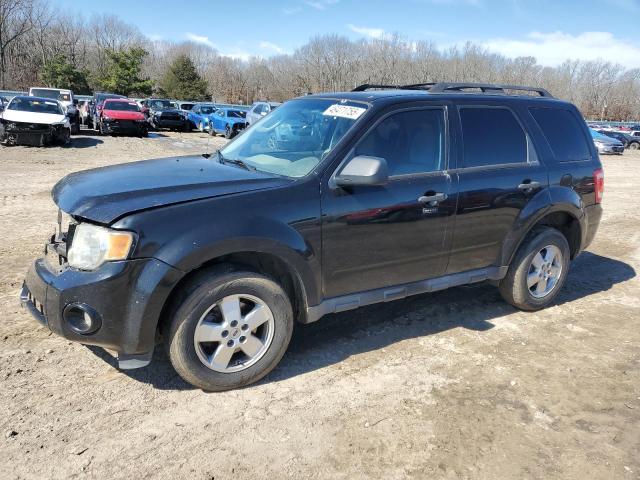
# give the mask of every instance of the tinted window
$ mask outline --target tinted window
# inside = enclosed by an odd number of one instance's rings
[[[527,162],[527,140],[523,130],[511,111],[503,108],[461,108],[460,113],[463,132],[463,144],[464,152],[463,167],[471,167],[519,163]]]
[[[567,110],[551,108],[530,108],[531,113],[542,130],[547,139],[550,146],[559,162],[586,160],[591,158],[589,147],[587,141],[580,125],[574,114]]]
[[[390,175],[397,175],[423,173],[438,171],[444,169],[444,152],[445,144],[444,131],[444,111],[440,109],[431,109],[401,112],[391,115],[385,119],[366,135],[356,148],[355,154],[381,157],[387,160]]]
[[[105,110],[120,111],[126,111],[139,112],[140,110],[138,106],[135,102],[123,102],[105,101],[104,108]]]

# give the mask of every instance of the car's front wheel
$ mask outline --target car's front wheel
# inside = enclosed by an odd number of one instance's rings
[[[166,346],[173,366],[182,378],[193,385],[208,391],[221,391],[246,386],[259,380],[270,372],[282,358],[290,341],[293,328],[293,314],[290,301],[284,290],[272,279],[250,271],[234,271],[231,266],[206,271],[196,275],[184,288],[170,311]]]
[[[551,304],[564,285],[569,270],[570,251],[568,243],[564,235],[556,229],[549,227],[536,227],[525,240],[518,250],[512,262],[504,279],[500,280],[499,289],[504,299],[509,303],[522,310],[535,311],[546,307]]]
[[[230,126],[228,124],[225,129],[225,138],[227,139],[231,139],[233,136],[233,132]]]

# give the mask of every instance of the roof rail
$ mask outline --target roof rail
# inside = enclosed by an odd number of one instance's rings
[[[360,92],[365,91],[371,89],[397,89],[402,88],[396,85],[394,85],[372,84],[363,84],[356,87],[351,91],[354,92]]]
[[[501,84],[469,83],[460,83],[443,82],[433,85],[429,90],[430,93],[445,93],[449,92],[453,93],[457,92],[463,94],[465,89],[478,89],[482,91],[482,93],[496,94],[504,94],[506,90],[512,90],[538,93],[540,96],[545,97],[553,98],[550,92],[543,88],[524,86]]]
[[[372,89],[395,89],[418,90],[426,90],[432,93],[467,93],[463,90],[470,89],[476,89],[487,94],[506,94],[505,90],[511,90],[527,92],[534,92],[538,94],[542,97],[554,98],[549,91],[543,88],[524,86],[501,84],[473,83],[433,82],[421,83],[397,86],[399,85],[365,84],[358,86],[351,91],[356,92],[360,92]]]

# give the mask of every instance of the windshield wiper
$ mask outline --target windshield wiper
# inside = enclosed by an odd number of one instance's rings
[[[217,152],[219,163],[224,164],[230,164],[235,165],[250,171],[255,171],[258,170],[254,167],[239,159],[229,159],[223,156],[223,155],[219,149]]]

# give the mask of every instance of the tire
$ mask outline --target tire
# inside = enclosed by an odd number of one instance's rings
[[[233,132],[228,124],[225,128],[225,132],[224,135],[226,139],[231,139],[233,136]]]
[[[205,131],[203,122],[201,120],[198,124],[198,128],[199,132],[203,133]]]
[[[518,309],[528,311],[535,311],[549,306],[554,300],[563,287],[569,270],[570,250],[566,239],[562,233],[552,227],[536,227],[527,237],[519,248],[509,267],[507,275],[499,282],[499,289],[503,299]],[[548,259],[553,253],[556,260],[547,268],[537,268],[536,264],[540,264],[540,259],[545,260],[545,255]],[[556,272],[559,266],[560,270],[556,278],[553,274],[548,280],[544,280],[545,273]],[[548,291],[543,291],[540,287],[545,285],[550,287]],[[553,287],[549,285],[555,277]],[[541,258],[536,259],[539,253]],[[532,280],[537,282],[531,285]]]
[[[207,391],[223,391],[243,387],[259,380],[269,373],[279,362],[287,349],[293,330],[293,315],[291,303],[286,293],[275,281],[260,274],[249,271],[235,271],[231,265],[201,272],[185,285],[172,307],[166,320],[168,324],[165,346],[172,364],[179,375],[190,384]],[[268,307],[267,320],[248,334],[255,341],[256,336],[263,335],[261,355],[256,354],[253,359],[245,354],[240,342],[244,339],[247,346],[247,337],[242,336],[245,327],[246,309],[255,309],[259,302]],[[225,320],[219,305],[224,299],[234,305],[236,297],[240,297],[244,309],[240,321],[241,325],[234,325]],[[215,325],[219,341],[196,343],[196,331],[205,322],[208,326]],[[213,360],[216,352],[224,350],[228,342],[235,342],[234,351],[228,359],[228,369],[241,369],[229,372],[221,371],[224,361],[218,365]],[[204,321],[212,315],[216,324]]]
[[[629,149],[634,150],[639,150],[640,148],[640,143],[636,142],[631,142],[629,145]]]

